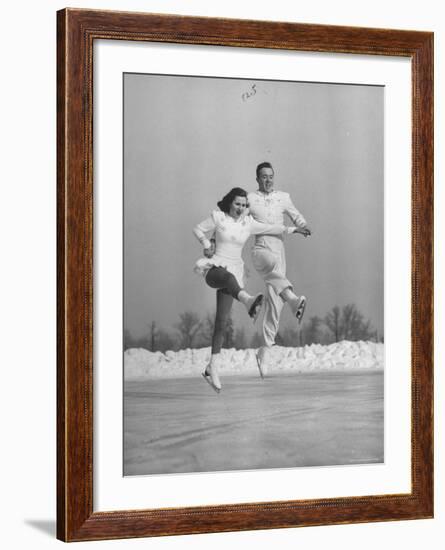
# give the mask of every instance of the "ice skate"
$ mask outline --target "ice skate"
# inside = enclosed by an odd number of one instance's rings
[[[255,353],[258,369],[259,369],[260,377],[264,380],[265,377],[267,373],[267,361],[269,348],[266,346],[262,346],[262,348],[261,346],[256,354]]]
[[[241,289],[238,294],[237,299],[245,306],[249,316],[252,318],[253,322],[255,322],[261,310],[262,304],[263,306],[264,296],[261,294],[254,296],[249,295],[245,290]]]
[[[301,323],[304,313],[306,305],[306,300],[305,296],[300,296],[300,297],[296,306],[294,310],[296,318],[297,318],[299,324]]]
[[[248,309],[248,314],[252,319],[254,323],[257,319],[260,313],[263,304],[264,298],[263,294],[259,294],[256,296],[251,298],[246,305],[247,311]]]
[[[219,378],[218,374],[217,374],[215,366],[210,363],[202,374],[203,377],[216,393],[220,393],[222,387]]]

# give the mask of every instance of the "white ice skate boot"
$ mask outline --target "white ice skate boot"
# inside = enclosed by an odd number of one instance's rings
[[[295,300],[291,303],[290,304],[292,312],[295,316],[297,319],[299,324],[301,323],[304,313],[306,305],[306,298],[305,296],[301,296]]]
[[[246,308],[248,314],[252,319],[254,323],[256,321],[260,313],[264,300],[264,296],[261,294],[254,296],[249,295],[245,290],[241,290],[238,295],[238,300],[243,303]]]
[[[211,356],[211,360],[202,374],[202,375],[206,381],[218,394],[221,390],[221,384],[217,370],[218,370],[217,365],[217,354]]]

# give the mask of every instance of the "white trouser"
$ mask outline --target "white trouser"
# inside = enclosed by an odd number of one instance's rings
[[[292,288],[292,285],[285,275],[286,269],[286,264],[284,246],[281,240],[275,239],[270,243],[261,238],[260,244],[255,244],[252,254],[253,265],[266,284],[266,299],[265,312],[263,320],[263,335],[266,346],[271,346],[275,343],[275,339],[279,326],[279,320],[284,303],[279,294],[288,287]]]

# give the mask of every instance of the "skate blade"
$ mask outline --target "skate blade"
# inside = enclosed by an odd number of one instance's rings
[[[255,300],[251,307],[249,311],[249,315],[252,319],[253,323],[255,323],[261,311],[261,310],[263,303],[264,297],[261,293]]]
[[[214,391],[218,394],[220,393],[221,389],[216,387],[211,380],[209,376],[204,373],[202,373],[202,376],[207,383],[211,386]]]
[[[296,317],[298,321],[298,324],[302,324],[301,323],[305,310],[306,305],[306,301],[304,298],[298,309],[296,313]]]
[[[258,368],[260,375],[260,376],[263,381],[265,377],[264,377],[261,367],[260,362],[258,358],[258,356],[259,355],[255,354],[256,359]]]

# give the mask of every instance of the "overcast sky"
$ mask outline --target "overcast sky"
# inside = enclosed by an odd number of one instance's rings
[[[271,162],[275,171],[275,188],[288,192],[313,231],[312,237],[291,236],[286,238],[287,272],[297,294],[305,294],[308,299],[306,316],[323,315],[335,305],[354,303],[381,334],[383,330],[383,173],[384,87],[153,75],[126,74],[124,78],[124,326],[134,336],[141,336],[153,320],[160,327],[170,330],[181,312],[188,310],[204,315],[215,310],[215,291],[207,287],[203,279],[193,273],[193,265],[203,252],[192,233],[193,226],[208,216],[222,196],[234,186],[256,190],[255,168],[262,160]],[[245,246],[244,256],[251,272],[245,286],[252,292],[262,289],[262,281],[250,265],[250,242]],[[234,303],[234,319],[237,326],[243,324],[253,332],[243,306]],[[295,322],[286,310],[282,318],[283,328]]]

